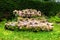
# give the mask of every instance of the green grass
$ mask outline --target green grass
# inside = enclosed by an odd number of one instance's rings
[[[0,22],[0,40],[60,40],[60,24],[58,24],[54,23],[54,30],[49,32],[43,32],[45,31],[41,32],[43,31],[38,32],[34,32],[22,31],[16,31],[6,30],[4,29],[5,23],[5,21],[1,21],[3,22]]]

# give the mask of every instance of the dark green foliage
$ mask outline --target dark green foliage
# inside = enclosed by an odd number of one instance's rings
[[[13,14],[12,11],[16,9],[19,10],[30,8],[40,10],[42,11],[42,13],[48,16],[52,16],[56,14],[56,13],[60,11],[60,3],[50,2],[42,2],[38,1],[26,0],[17,0],[19,1],[15,0],[0,0],[0,17],[1,17],[5,14],[7,13],[10,14],[9,18],[11,15],[11,18]]]

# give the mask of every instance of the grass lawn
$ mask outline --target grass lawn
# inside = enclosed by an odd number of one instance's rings
[[[41,32],[43,31],[38,32],[34,32],[22,31],[16,31],[6,30],[4,29],[5,23],[5,21],[1,22],[0,23],[0,40],[60,40],[60,25],[55,23],[54,24],[54,30],[49,32],[43,32],[45,31]]]

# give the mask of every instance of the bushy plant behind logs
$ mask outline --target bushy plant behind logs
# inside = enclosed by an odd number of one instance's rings
[[[50,2],[46,2],[34,1],[30,0],[32,1],[26,0],[27,1],[23,0],[17,0],[19,1],[15,0],[0,0],[0,12],[1,16],[0,17],[4,16],[4,14],[8,13],[6,14],[10,14],[11,18],[13,14],[12,11],[16,9],[18,9],[16,10],[22,9],[20,10],[28,8],[36,9],[42,11],[42,13],[46,15],[47,16],[52,16],[56,15],[56,12],[57,14],[60,10],[60,3]]]

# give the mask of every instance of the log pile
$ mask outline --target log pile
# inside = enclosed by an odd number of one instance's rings
[[[23,10],[15,10],[14,9],[13,14],[15,14],[15,16],[18,16],[26,18],[30,18],[36,16],[41,16],[41,11],[38,11],[34,9],[27,9]]]
[[[53,23],[50,23],[45,20],[41,20],[33,18],[28,18],[30,17],[37,16],[41,16],[41,12],[34,9],[26,9],[21,11],[19,10],[20,11],[14,10],[13,12],[15,15],[16,17],[18,14],[17,21],[15,22],[8,22],[5,24],[5,28],[10,29],[16,29],[14,28],[21,30],[27,30],[38,31],[42,31],[40,30],[45,31],[49,31],[53,30]],[[21,18],[18,18],[19,17]],[[24,17],[26,18],[23,18]]]

